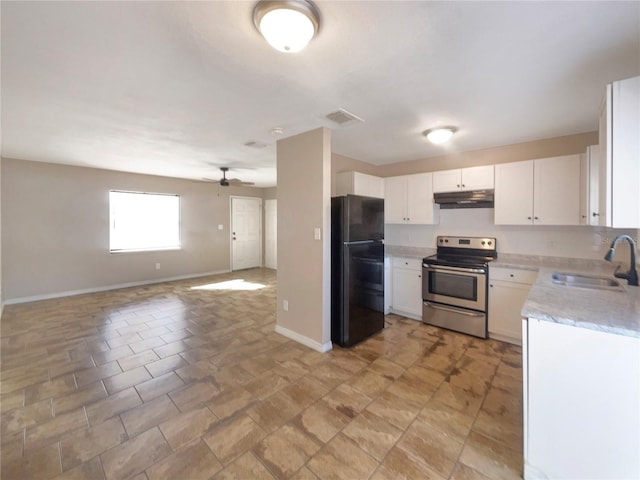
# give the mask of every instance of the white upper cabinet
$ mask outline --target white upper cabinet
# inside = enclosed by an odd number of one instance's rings
[[[358,172],[344,172],[336,174],[336,196],[340,196],[349,194],[366,196],[378,198],[384,198],[384,178],[374,176]]]
[[[451,170],[433,172],[433,192],[436,193],[458,191],[462,191],[494,189],[494,165],[482,166]]]
[[[585,154],[581,155],[580,184],[581,191],[580,198],[580,224],[587,225],[599,225],[599,146],[596,145],[587,147]]]
[[[599,122],[600,166],[599,171],[599,225],[617,228],[640,228],[640,76],[608,84],[605,97],[601,107]]]
[[[391,177],[385,178],[385,224],[431,224],[438,223],[439,206],[433,202],[432,173],[423,173],[419,174]]]
[[[564,156],[495,165],[495,223],[510,225],[578,225],[580,221],[580,155],[569,155]]]
[[[533,216],[533,184],[534,160],[495,165],[494,224],[519,225],[532,224]]]

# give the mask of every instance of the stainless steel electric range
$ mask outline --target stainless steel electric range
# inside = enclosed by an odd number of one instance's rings
[[[487,338],[488,286],[488,263],[497,258],[496,238],[437,236],[437,254],[423,259],[422,291],[423,295],[423,322],[428,324],[453,330],[482,338]]]

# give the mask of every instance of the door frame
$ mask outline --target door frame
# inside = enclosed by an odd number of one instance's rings
[[[264,236],[264,230],[263,225],[264,221],[263,208],[263,199],[260,197],[245,196],[237,195],[229,195],[229,230],[230,266],[229,271],[233,271],[233,251],[234,247],[233,242],[233,199],[257,200],[259,203],[259,235],[260,239],[259,258],[259,263],[258,268],[263,266]]]

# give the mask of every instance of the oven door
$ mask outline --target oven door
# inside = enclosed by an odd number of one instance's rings
[[[479,311],[486,312],[486,298],[487,280],[485,268],[469,268],[423,264],[423,300]]]

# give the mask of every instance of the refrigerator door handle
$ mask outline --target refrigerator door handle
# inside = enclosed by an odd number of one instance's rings
[[[377,242],[374,240],[363,240],[361,241],[357,241],[343,242],[344,245],[359,245],[372,244]]]

